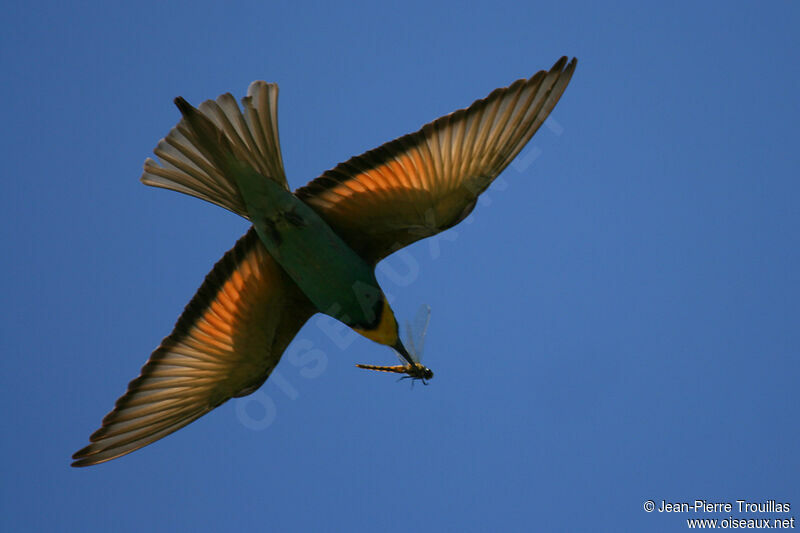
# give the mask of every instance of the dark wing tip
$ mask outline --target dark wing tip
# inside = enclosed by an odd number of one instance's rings
[[[576,57],[573,57],[566,66],[565,68],[560,68],[557,70],[563,70],[563,74],[568,77],[572,77],[571,76],[575,69],[578,61]],[[568,58],[565,56],[561,58],[557,64],[561,63],[561,67],[563,67],[563,63]],[[555,70],[555,64],[554,67]]]
[[[99,461],[93,460],[91,456],[92,454],[91,450],[92,446],[91,444],[74,453],[72,456],[73,461],[70,466],[75,467],[84,467],[100,463],[106,461]]]
[[[550,71],[555,71],[562,70],[568,59],[568,57],[566,56],[561,56],[551,68]]]
[[[101,464],[117,458],[130,452],[120,453],[112,455],[101,456],[100,458],[94,457],[95,453],[85,453],[87,448],[84,448],[75,453],[72,457],[73,461],[70,465],[71,467],[80,468]]]
[[[551,73],[553,73],[561,71],[565,74],[571,74],[574,70],[576,66],[578,61],[576,57],[574,57],[570,60],[567,56],[562,56],[556,61],[549,71]]]

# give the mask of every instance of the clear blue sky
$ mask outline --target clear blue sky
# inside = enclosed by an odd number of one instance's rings
[[[0,350],[3,453],[0,528],[4,531],[443,531],[683,531],[686,516],[643,512],[644,500],[790,501],[793,516],[800,516],[798,389],[800,378],[800,196],[798,134],[800,119],[800,8],[794,2],[694,2],[600,5],[594,2],[494,2],[485,6],[429,2],[327,7],[295,2],[266,7],[273,2],[128,2],[123,5],[11,2],[0,22],[3,169]],[[333,335],[330,323],[313,318],[289,350],[317,349],[324,366],[298,366],[285,358],[270,381],[249,400],[234,400],[181,431],[130,456],[89,469],[71,469],[70,461],[176,319],[210,268],[246,229],[245,221],[209,203],[139,184],[143,160],[179,117],[171,99],[180,94],[195,103],[228,91],[240,97],[254,78],[279,82],[281,143],[290,184],[300,186],[340,161],[383,143],[551,64],[562,54],[580,58],[577,72],[551,119],[467,221],[431,245],[424,241],[387,260],[379,276],[400,317],[410,319],[423,301],[433,308],[424,360],[437,374],[428,388],[357,370],[353,364],[391,362],[391,351],[361,338]]]

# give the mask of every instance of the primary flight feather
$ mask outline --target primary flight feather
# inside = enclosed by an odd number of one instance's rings
[[[248,395],[264,383],[303,324],[317,311],[331,315],[373,341],[395,348],[411,365],[414,361],[400,340],[395,316],[374,276],[374,266],[391,252],[456,225],[472,211],[479,196],[524,147],[553,109],[569,83],[577,62],[562,56],[551,69],[517,81],[460,110],[433,121],[422,128],[336,166],[294,193],[289,190],[282,162],[277,125],[277,85],[254,81],[240,107],[229,93],[194,108],[181,98],[175,99],[183,118],[153,150],[159,161],[146,159],[142,183],[188,194],[211,202],[249,219],[254,225],[212,269],[168,336],[162,342],[90,439],[91,443],[73,455],[73,466],[90,466],[130,453],[183,427],[233,397]]]

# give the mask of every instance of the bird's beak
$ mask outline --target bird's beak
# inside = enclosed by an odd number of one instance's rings
[[[415,361],[411,357],[399,338],[398,338],[397,342],[392,347],[395,351],[401,355],[410,365],[414,365]]]

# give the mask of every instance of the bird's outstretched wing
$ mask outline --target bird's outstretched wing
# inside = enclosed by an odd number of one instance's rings
[[[399,138],[338,165],[295,192],[297,196],[317,211],[336,232],[361,256],[375,263],[393,251],[455,225],[470,213],[478,197],[522,149],[549,115],[567,86],[576,66],[576,60],[563,57],[548,71],[540,71],[530,78],[518,80],[506,88],[497,89],[485,98],[423,126],[419,131]]]
[[[470,213],[479,196],[525,146],[553,109],[566,88],[578,62],[562,56],[549,71],[540,71],[528,79],[521,79],[462,109],[433,121],[414,133],[406,135],[338,165],[294,193],[314,209],[362,257],[374,263],[396,250],[455,225]],[[229,93],[199,105],[199,111],[219,129],[218,133],[237,159],[246,162],[261,174],[286,186],[277,131],[277,85],[258,81],[252,83],[243,101],[244,115]],[[184,119],[159,143],[155,151],[161,163],[147,159],[142,180],[145,184],[175,190],[212,202],[247,218],[247,210],[234,179],[220,171],[203,147],[215,143],[201,140]]]
[[[103,419],[102,426],[90,438],[91,444],[75,453],[73,466],[87,466],[107,461],[143,447],[183,427],[233,397],[249,394],[264,382],[278,362],[284,350],[315,309],[268,253],[252,228],[214,267],[179,319],[173,331],[153,353],[138,377],[129,384],[128,391],[118,400],[114,409]]]

